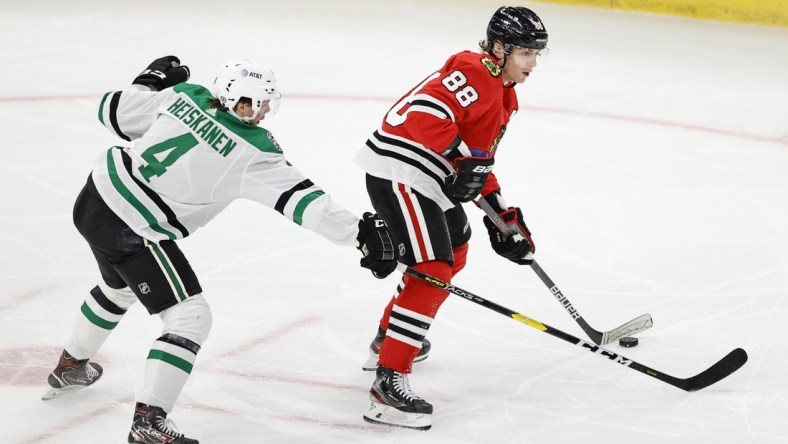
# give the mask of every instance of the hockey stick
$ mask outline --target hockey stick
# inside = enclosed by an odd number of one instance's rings
[[[641,332],[653,326],[653,321],[650,314],[645,314],[633,319],[618,327],[608,331],[601,332],[591,327],[568,299],[543,270],[539,264],[534,260],[531,265],[532,269],[571,316],[580,326],[590,339],[597,345],[604,345],[615,341],[620,338]],[[479,198],[476,202],[499,229],[504,233],[524,235],[520,232],[519,227],[507,226],[484,198]],[[516,232],[511,231],[516,228]]]
[[[737,348],[709,368],[694,376],[682,379],[665,374],[618,354],[593,344],[509,309],[486,299],[429,275],[400,263],[397,270],[496,312],[550,335],[558,338],[632,369],[689,392],[697,391],[718,382],[736,371],[747,362],[748,356],[743,349]]]

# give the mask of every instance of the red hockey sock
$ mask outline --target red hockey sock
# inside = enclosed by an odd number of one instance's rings
[[[392,296],[390,301],[384,310],[384,312],[380,320],[380,328],[384,330],[384,331],[388,329],[389,320],[391,312],[396,300],[396,296]]]
[[[385,339],[381,347],[379,363],[401,373],[411,373],[412,363],[419,351],[424,337],[440,306],[449,294],[447,292],[410,276],[405,277],[405,286],[393,305]],[[451,280],[452,268],[447,262],[430,261],[414,265],[413,268],[447,282]]]
[[[454,262],[451,268],[452,272],[452,276],[456,276],[458,272],[462,270],[466,264],[467,254],[470,244],[466,243],[461,245],[453,250]]]

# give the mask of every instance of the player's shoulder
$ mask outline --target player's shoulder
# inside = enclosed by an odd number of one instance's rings
[[[182,93],[189,96],[191,98],[196,102],[205,101],[213,97],[210,91],[205,87],[201,85],[188,83],[181,83],[172,87],[172,90],[177,93]]]
[[[447,61],[445,68],[447,70],[461,70],[467,77],[471,77],[478,81],[494,83],[500,83],[502,72],[501,68],[491,55],[466,50],[458,53],[450,57]]]
[[[197,84],[181,83],[173,87],[173,92],[179,94],[184,94],[201,109],[203,113],[237,136],[242,140],[253,147],[262,152],[273,154],[282,154],[282,149],[270,131],[262,127],[253,125],[243,122],[229,114],[228,112],[220,110],[214,107],[211,102],[214,97],[212,93],[205,87]]]
[[[213,118],[253,148],[261,152],[273,155],[282,155],[283,153],[281,146],[270,131],[262,127],[243,122],[224,111],[213,110]]]
[[[234,132],[240,136],[253,147],[262,152],[275,155],[282,155],[283,151],[280,145],[271,132],[265,128],[241,122],[231,116],[227,115],[228,119],[232,119],[239,125],[235,127]]]

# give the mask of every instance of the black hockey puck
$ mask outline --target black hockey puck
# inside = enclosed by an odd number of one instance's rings
[[[623,337],[619,339],[619,345],[622,347],[629,348],[634,347],[638,345],[638,338],[634,337]]]

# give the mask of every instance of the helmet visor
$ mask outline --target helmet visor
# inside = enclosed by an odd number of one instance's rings
[[[273,116],[274,115],[278,112],[280,105],[281,94],[279,91],[275,91],[271,98],[267,101],[270,108],[269,114]]]
[[[520,59],[518,64],[525,65],[529,64],[527,59],[533,58],[535,62],[534,70],[541,70],[545,68],[549,57],[549,48],[539,49],[530,48],[515,46],[513,46],[506,57],[512,57]]]

